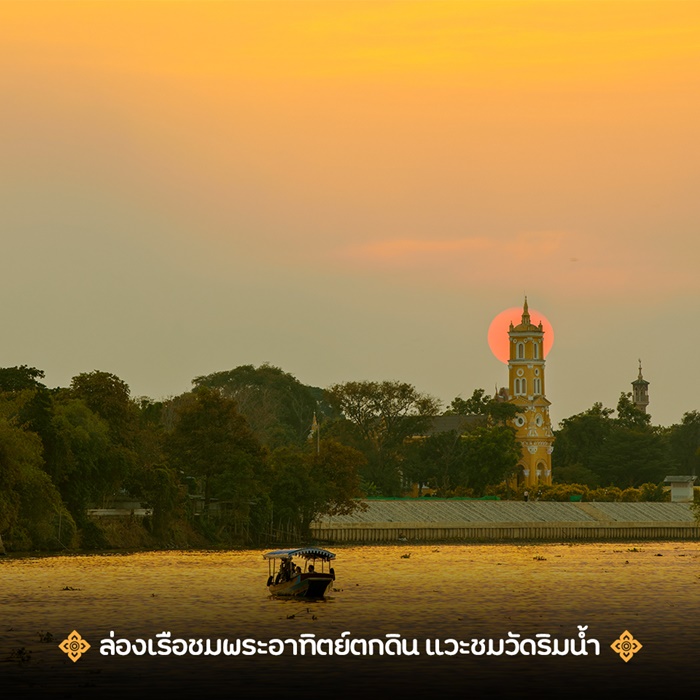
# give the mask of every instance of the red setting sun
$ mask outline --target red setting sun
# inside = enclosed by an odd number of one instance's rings
[[[508,332],[511,321],[514,325],[520,324],[523,311],[522,307],[512,307],[499,313],[492,321],[488,330],[488,344],[495,357],[507,365],[509,358],[509,345]],[[552,325],[545,316],[535,309],[530,308],[529,313],[533,324],[537,325],[541,322],[544,330],[543,347],[544,357],[546,358],[553,344],[554,338]]]

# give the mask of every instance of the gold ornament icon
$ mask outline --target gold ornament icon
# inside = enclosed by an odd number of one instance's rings
[[[76,662],[90,647],[89,643],[81,637],[81,635],[75,630],[58,646],[62,651],[67,654],[72,661]]]
[[[629,631],[625,630],[616,641],[611,644],[611,648],[627,663],[632,657],[632,656],[642,648],[642,644],[634,638]]]

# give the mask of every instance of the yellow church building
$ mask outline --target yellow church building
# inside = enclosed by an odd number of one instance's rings
[[[522,446],[522,456],[517,466],[516,483],[531,486],[541,484],[550,485],[552,481],[552,455],[554,439],[549,412],[550,403],[545,396],[545,363],[543,347],[544,332],[541,322],[537,325],[532,324],[528,309],[527,298],[525,298],[521,322],[515,327],[511,321],[508,333],[509,337],[509,377],[508,400],[520,408],[512,423],[516,431],[516,437]]]

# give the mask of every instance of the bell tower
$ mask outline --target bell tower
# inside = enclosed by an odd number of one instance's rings
[[[645,380],[642,375],[642,369],[641,358],[639,364],[638,378],[632,382],[633,392],[633,402],[636,408],[646,413],[649,402],[648,390],[649,382]]]
[[[511,322],[508,334],[510,351],[509,366],[509,400],[518,407],[519,411],[512,423],[516,430],[516,436],[522,446],[522,456],[518,466],[517,482],[531,486],[552,484],[552,474],[551,457],[554,439],[549,413],[550,402],[545,398],[545,366],[543,342],[544,334],[542,323],[535,325],[531,322],[526,296],[521,321],[516,327]]]

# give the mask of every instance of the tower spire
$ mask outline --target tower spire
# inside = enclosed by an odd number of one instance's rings
[[[527,297],[525,294],[524,304],[523,308],[522,321],[521,319],[522,324],[529,325],[530,323],[530,317],[528,307]]]

